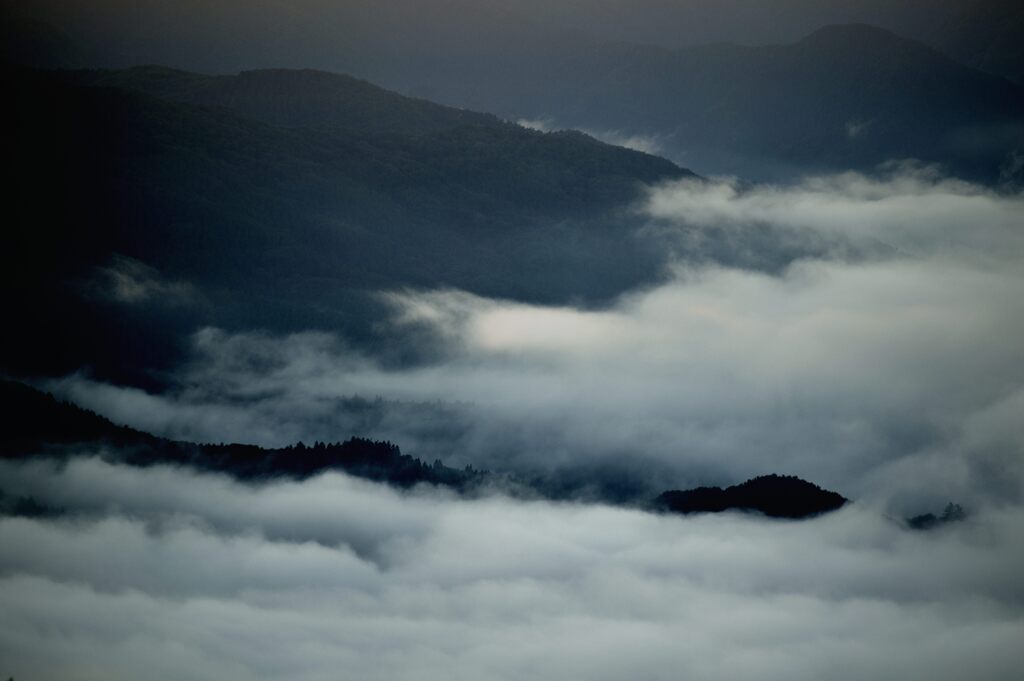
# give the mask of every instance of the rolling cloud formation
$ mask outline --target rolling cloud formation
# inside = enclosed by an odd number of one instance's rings
[[[448,290],[380,292],[393,313],[386,323],[397,339],[441,349],[419,364],[388,365],[324,330],[283,336],[205,328],[194,333],[191,354],[163,395],[102,383],[77,373],[47,387],[123,423],[177,438],[274,444],[361,435],[393,439],[412,455],[505,470],[575,477],[579,501],[558,504],[493,495],[464,500],[428,487],[403,493],[338,474],[251,485],[171,467],[128,468],[85,450],[69,461],[0,462],[5,495],[34,499],[41,514],[0,516],[1,673],[20,678],[359,679],[863,679],[1016,679],[1024,659],[1019,642],[1024,633],[1022,463],[1024,459],[1024,277],[1022,199],[944,178],[928,168],[894,165],[877,178],[853,174],[814,178],[786,187],[745,187],[731,180],[653,187],[637,210],[649,217],[643,234],[677,254],[662,284],[627,294],[605,308],[543,307]],[[637,499],[671,487],[735,482],[766,471],[797,474],[857,500],[835,513],[806,522],[776,522],[749,515],[663,516],[587,500]],[[968,520],[913,532],[899,518],[940,507],[952,499],[968,508]],[[772,267],[737,267],[745,258],[717,256],[757,251],[767,234],[789,254]]]
[[[149,395],[72,376],[50,387],[119,421],[170,436],[205,441],[254,441],[266,444],[341,439],[351,434],[392,439],[414,456],[506,470],[574,470],[620,482],[637,495],[699,483],[732,483],[767,471],[796,474],[856,498],[882,500],[897,512],[920,512],[952,499],[970,504],[1015,503],[1021,499],[1021,410],[1024,405],[1024,200],[942,177],[934,169],[894,165],[877,178],[856,174],[811,178],[793,186],[745,188],[730,180],[654,187],[639,209],[650,217],[646,232],[679,255],[664,284],[625,295],[605,309],[547,307],[488,299],[453,290],[381,292],[394,311],[389,323],[396,336],[445,348],[435,360],[413,366],[391,367],[346,346],[344,340],[322,331],[282,336],[203,329],[193,337],[193,356],[167,394]],[[714,250],[755,251],[766,235],[790,246],[791,256],[769,271],[721,265]]]
[[[0,518],[0,603],[10,624],[0,631],[5,674],[51,678],[327,679],[342,674],[365,679],[573,678],[671,678],[850,679],[899,673],[910,679],[958,679],[968,672],[996,680],[1017,678],[1024,618],[1019,574],[1024,565],[1020,507],[988,509],[957,525],[924,534],[909,532],[871,506],[859,503],[817,520],[793,523],[730,515],[680,518],[600,506],[516,502],[500,497],[461,501],[424,489],[406,495],[333,473],[306,481],[249,487],[222,478],[165,468],[129,469],[84,456],[63,467],[44,461],[1,467],[4,479],[69,514],[56,519],[9,517]]]

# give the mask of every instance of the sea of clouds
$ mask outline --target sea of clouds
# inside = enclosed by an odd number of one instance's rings
[[[636,489],[649,492],[701,483],[733,483],[768,471],[799,475],[856,500],[837,513],[798,523],[732,514],[678,518],[582,500],[560,504],[493,496],[466,500],[429,487],[405,493],[333,473],[307,480],[246,485],[218,476],[165,467],[133,470],[87,452],[63,465],[45,460],[0,465],[3,486],[62,514],[0,518],[0,673],[18,678],[333,679],[1016,679],[1024,659],[1024,505],[1024,199],[949,179],[929,168],[895,165],[874,176],[848,174],[811,178],[792,185],[749,187],[728,179],[656,186],[636,209],[648,217],[645,238],[660,239],[675,255],[669,277],[601,308],[535,306],[449,290],[380,292],[394,312],[386,324],[402,337],[440,343],[445,352],[422,364],[391,367],[324,330],[283,336],[202,328],[165,394],[106,384],[79,373],[45,386],[120,422],[179,439],[283,444],[360,435],[392,439],[412,455],[503,470],[586,471],[597,478],[634,475]],[[752,249],[768,233],[805,254],[772,269],[727,266],[708,256],[707,243]],[[939,510],[949,500],[966,506],[969,519],[927,532],[910,532],[901,519],[911,513]]]
[[[736,515],[677,518],[600,505],[513,501],[502,496],[463,501],[427,488],[405,494],[338,474],[254,486],[171,468],[131,469],[84,455],[65,465],[44,461],[0,467],[4,479],[66,513],[59,518],[0,518],[0,603],[7,625],[0,630],[3,673],[19,678],[66,679],[525,679],[763,679],[1015,679],[1023,662],[1024,596],[1019,576],[1024,566],[1024,512],[1018,507],[984,510],[965,522],[928,533],[913,533],[871,505],[857,504],[813,521],[791,522]]]
[[[445,350],[434,362],[390,367],[323,330],[284,336],[201,329],[192,338],[192,359],[174,376],[174,388],[160,395],[99,383],[79,374],[47,387],[117,421],[170,437],[203,441],[240,441],[276,445],[360,435],[393,440],[414,457],[507,470],[530,471],[590,468],[595,476],[633,476],[636,489],[645,492],[702,483],[733,483],[759,473],[797,474],[856,498],[883,499],[906,512],[927,510],[952,499],[971,504],[1021,500],[1024,387],[1024,199],[943,177],[929,167],[893,166],[875,178],[853,173],[813,178],[791,186],[742,187],[733,181],[684,182],[653,188],[639,210],[649,216],[647,233],[678,255],[665,283],[625,294],[607,308],[547,307],[485,298],[454,290],[381,292],[395,313],[385,324],[414,344],[419,336]],[[732,244],[735,252],[760,242],[765,233],[808,247],[775,271],[724,266],[703,255],[703,243]],[[353,409],[352,397],[385,402]]]

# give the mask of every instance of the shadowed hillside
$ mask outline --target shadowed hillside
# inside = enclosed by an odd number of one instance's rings
[[[518,94],[505,89],[473,89],[472,99],[456,97],[461,85],[452,83],[452,101],[472,102],[498,112],[515,111],[526,117],[552,118],[559,124],[657,136],[664,149],[703,171],[769,176],[853,168],[868,169],[891,159],[913,158],[946,165],[955,174],[996,183],[1011,152],[1024,149],[1024,88],[965,66],[925,45],[867,25],[828,26],[793,44],[755,47],[721,44],[675,50],[627,45],[609,46],[568,59],[531,82],[532,90]]]
[[[2,255],[3,301],[21,323],[0,344],[7,371],[61,374],[86,364],[136,382],[142,369],[174,360],[182,336],[204,325],[278,331],[318,329],[340,332],[374,350],[387,349],[371,335],[384,312],[376,292],[406,288],[457,288],[484,295],[534,301],[602,301],[660,276],[665,253],[633,235],[641,220],[627,210],[647,183],[693,175],[664,159],[604,144],[579,133],[541,133],[495,119],[403,98],[351,79],[304,72],[272,72],[266,90],[241,108],[268,110],[282,89],[310,93],[307,99],[288,98],[287,125],[273,125],[224,107],[165,100],[133,90],[75,85],[84,76],[8,69],[1,74],[12,103],[2,111],[9,162],[18,170],[10,193],[9,246]],[[332,82],[328,93],[307,80]],[[348,107],[324,106],[317,94]],[[172,74],[180,83],[203,77]],[[122,75],[129,82],[152,70]],[[315,128],[295,126],[313,120],[324,122]],[[137,286],[140,271],[153,286]],[[109,279],[126,282],[133,285],[110,288]],[[62,342],[74,332],[76,344]]]

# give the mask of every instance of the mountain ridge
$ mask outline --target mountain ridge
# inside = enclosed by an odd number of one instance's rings
[[[243,481],[257,481],[283,477],[303,479],[331,470],[340,470],[354,476],[404,488],[426,483],[462,489],[481,482],[485,474],[470,467],[456,469],[445,466],[438,460],[431,465],[403,453],[393,443],[356,437],[333,443],[318,442],[308,446],[301,442],[284,447],[270,448],[238,443],[225,444],[197,443],[165,439],[127,426],[119,426],[101,415],[18,382],[0,380],[0,409],[8,420],[0,433],[0,458],[17,460],[39,456],[51,456],[64,460],[86,446],[105,458],[130,465],[142,467],[159,464],[186,466],[197,470],[224,473]]]
[[[557,481],[465,467],[461,469],[450,468],[437,459],[431,465],[402,452],[394,443],[358,437],[335,443],[296,444],[274,449],[245,444],[204,444],[170,440],[125,426],[119,426],[100,415],[19,382],[0,380],[0,411],[7,419],[0,429],[0,459],[24,460],[42,456],[66,460],[85,448],[111,461],[133,466],[176,465],[209,472],[222,473],[248,483],[282,478],[303,479],[330,471],[340,471],[353,476],[405,489],[421,484],[431,484],[470,494],[496,489],[515,496],[562,501],[576,500],[573,492]],[[793,476],[767,475],[727,488],[703,487],[685,491],[666,491],[644,507],[650,510],[683,514],[736,510],[761,512],[770,517],[797,519],[808,518],[840,508],[847,499]],[[18,499],[17,490],[0,490],[0,496]],[[32,499],[22,500],[26,508],[32,508]]]
[[[675,48],[616,43],[558,48],[547,54],[493,64],[483,76],[474,69],[394,78],[387,82],[405,92],[430,92],[437,101],[491,111],[506,117],[553,121],[554,125],[656,137],[666,155],[708,174],[722,173],[757,180],[787,180],[799,175],[850,170],[872,171],[884,162],[909,159],[944,165],[949,174],[995,185],[1012,153],[1024,149],[1024,87],[958,62],[938,49],[880,28],[859,24],[826,25],[794,42],[752,46],[721,44]]]

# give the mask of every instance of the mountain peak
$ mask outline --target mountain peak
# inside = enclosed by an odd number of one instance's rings
[[[861,64],[877,62],[886,64],[888,69],[901,68],[914,70],[935,68],[941,64],[943,69],[953,65],[952,61],[933,48],[919,41],[902,36],[883,28],[866,24],[838,24],[821,27],[796,43],[796,47],[805,51],[805,59],[820,56],[839,58],[845,62]],[[809,57],[806,52],[814,53]]]
[[[902,43],[913,42],[886,29],[869,24],[858,23],[826,25],[814,31],[798,42],[803,43],[819,43],[850,42],[855,41],[862,45],[866,42],[874,42],[885,41]]]
[[[886,29],[868,24],[853,23],[823,26],[800,40],[797,45],[801,46],[853,54],[862,56],[868,53],[881,51],[889,53],[910,52],[939,55],[934,49],[915,40],[901,36]]]

